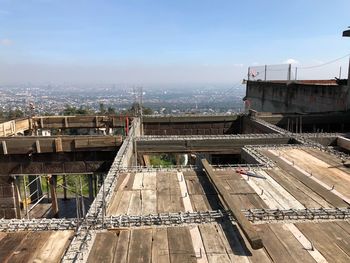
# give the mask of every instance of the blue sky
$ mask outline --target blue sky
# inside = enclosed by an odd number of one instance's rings
[[[280,64],[291,58],[301,66],[319,64],[350,53],[350,39],[342,38],[341,33],[350,23],[350,0],[298,0],[290,1],[264,0],[237,1],[207,0],[175,0],[171,1],[139,0],[112,1],[64,0],[0,0],[0,76],[3,81],[53,81],[78,81],[142,83],[173,82],[212,82],[229,83],[243,78],[248,66],[258,64]],[[333,71],[342,63],[346,67],[346,58],[332,66]],[[322,75],[329,70],[321,70],[318,74]]]

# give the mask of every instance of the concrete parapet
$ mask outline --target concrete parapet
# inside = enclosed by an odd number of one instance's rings
[[[330,82],[318,83],[314,83],[294,81],[290,82],[280,81],[248,81],[245,100],[249,102],[250,108],[262,112],[321,112],[344,111],[348,110],[350,99],[349,87],[347,86],[333,84]]]

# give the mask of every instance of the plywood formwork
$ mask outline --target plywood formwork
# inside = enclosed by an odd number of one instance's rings
[[[55,232],[51,231],[31,232],[24,232],[6,233],[0,233],[0,243],[1,241],[0,258],[0,262],[59,262],[65,250],[69,244],[70,238],[74,233],[71,231],[60,231]]]

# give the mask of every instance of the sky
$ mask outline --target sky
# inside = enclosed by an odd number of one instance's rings
[[[338,75],[340,65],[345,78],[347,71],[348,58],[344,58],[326,66],[303,70],[302,67],[317,66],[350,53],[350,38],[342,38],[342,33],[350,24],[350,0],[295,0],[291,1],[271,0],[251,0],[247,1],[223,0],[106,0],[0,0],[0,83],[126,83],[130,84],[195,83],[236,83],[245,78],[248,66],[293,62],[293,67],[299,67],[298,78],[331,78]]]

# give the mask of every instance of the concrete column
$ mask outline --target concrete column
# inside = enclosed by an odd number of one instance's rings
[[[8,219],[15,218],[21,218],[20,211],[18,190],[14,180],[15,179],[10,176],[6,175],[0,175],[0,218],[4,218]]]

